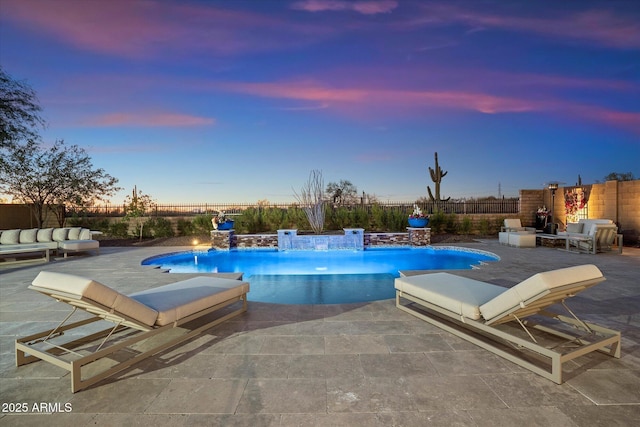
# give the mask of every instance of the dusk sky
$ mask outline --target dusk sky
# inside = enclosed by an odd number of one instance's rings
[[[549,180],[574,185],[580,175],[584,184],[599,182],[610,172],[640,174],[640,1],[478,0],[461,1],[347,0],[175,0],[0,0],[0,64],[13,79],[25,81],[36,91],[48,126],[42,133],[45,144],[61,139],[84,148],[97,166],[118,179],[123,190],[110,200],[119,204],[134,186],[160,203],[292,202],[313,169],[322,171],[325,183],[347,180],[382,201],[410,201],[427,196],[427,186],[435,189],[427,168],[434,167],[434,152],[438,152],[440,166],[448,173],[441,183],[442,197],[517,196],[520,189],[539,189]]]

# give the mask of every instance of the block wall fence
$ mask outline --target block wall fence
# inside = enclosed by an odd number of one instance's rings
[[[589,192],[588,211],[587,218],[605,218],[610,219],[617,223],[622,231],[634,230],[636,235],[640,235],[640,179],[631,181],[613,181],[581,186]],[[494,225],[504,218],[517,216],[525,226],[534,226],[537,208],[544,206],[551,208],[552,200],[551,191],[547,189],[535,189],[531,190],[520,190],[520,213],[516,215],[512,214],[477,214],[459,215],[471,219],[474,230],[483,221],[488,221]],[[30,212],[28,207],[16,204],[0,204],[0,229],[25,228],[36,228],[36,222]],[[561,230],[566,224],[566,219],[564,201],[564,194],[566,190],[576,188],[572,186],[560,187],[556,191],[552,210],[555,222],[560,224]],[[51,212],[45,222],[44,227],[58,227],[55,215]],[[184,217],[166,217],[175,226],[179,219],[188,220],[193,218]],[[109,218],[110,221],[120,221],[122,218]]]

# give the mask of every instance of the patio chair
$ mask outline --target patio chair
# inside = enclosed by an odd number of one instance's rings
[[[537,274],[508,289],[503,287],[446,273],[433,273],[395,279],[396,306],[401,309],[557,383],[562,384],[562,363],[597,350],[619,359],[621,333],[579,319],[567,306],[565,300],[588,288],[606,280],[595,265],[582,265]],[[571,316],[566,316],[553,313],[548,308],[555,304],[561,304]]]
[[[567,250],[576,250],[579,252],[583,252],[595,254],[598,252],[611,251],[614,243],[617,243],[618,251],[622,253],[622,235],[618,235],[617,231],[618,229],[615,224],[595,224],[593,233],[583,237],[568,235],[567,240]]]
[[[508,218],[504,220],[502,228],[501,226],[501,231],[506,232],[526,232],[535,234],[536,230],[534,227],[523,227],[519,218]]]
[[[35,279],[29,288],[72,306],[72,312],[55,328],[16,340],[16,365],[19,366],[39,360],[43,360],[68,370],[71,374],[71,386],[74,393],[127,368],[135,363],[185,341],[216,325],[247,311],[247,294],[250,285],[243,281],[213,277],[197,277],[136,293],[126,296],[94,280],[72,275],[43,271]],[[90,313],[91,317],[67,324],[72,315],[80,310]],[[98,321],[111,323],[110,327],[103,329],[105,325],[87,326]],[[237,302],[242,302],[240,307],[221,310]],[[212,315],[219,310],[222,315]],[[159,335],[169,330],[174,332]]]

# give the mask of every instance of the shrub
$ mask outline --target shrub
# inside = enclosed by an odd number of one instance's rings
[[[119,222],[114,222],[110,224],[108,230],[108,234],[114,237],[125,238],[129,238],[129,221],[123,220]]]
[[[193,225],[190,235],[195,234],[208,234],[213,228],[212,222],[213,216],[212,214],[202,214],[197,216],[193,219],[192,224]]]
[[[445,213],[441,211],[437,211],[430,216],[429,226],[432,232],[438,233],[442,232],[445,226],[447,219],[447,217]]]
[[[171,222],[165,218],[160,217],[156,218],[151,218],[147,220],[143,229],[143,237],[173,237],[174,233]]]
[[[458,227],[458,231],[462,234],[469,235],[472,229],[472,219],[468,216],[464,216]]]
[[[457,227],[456,218],[456,214],[450,213],[452,214],[446,214],[444,217],[444,228],[445,232],[453,234],[457,233],[456,232]]]
[[[176,224],[179,236],[187,236],[195,234],[195,229],[194,225],[192,221],[188,221],[183,219],[179,219]]]
[[[489,220],[486,218],[482,218],[479,222],[478,227],[479,233],[482,235],[486,236],[491,234],[491,226]]]

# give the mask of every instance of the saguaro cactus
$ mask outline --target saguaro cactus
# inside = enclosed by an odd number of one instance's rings
[[[432,181],[435,183],[435,198],[429,186],[427,187],[428,191],[429,197],[431,201],[447,201],[451,198],[441,199],[440,194],[440,184],[443,177],[449,172],[447,171],[443,172],[438,162],[438,155],[435,151],[435,170],[430,167],[429,168],[430,173]]]

